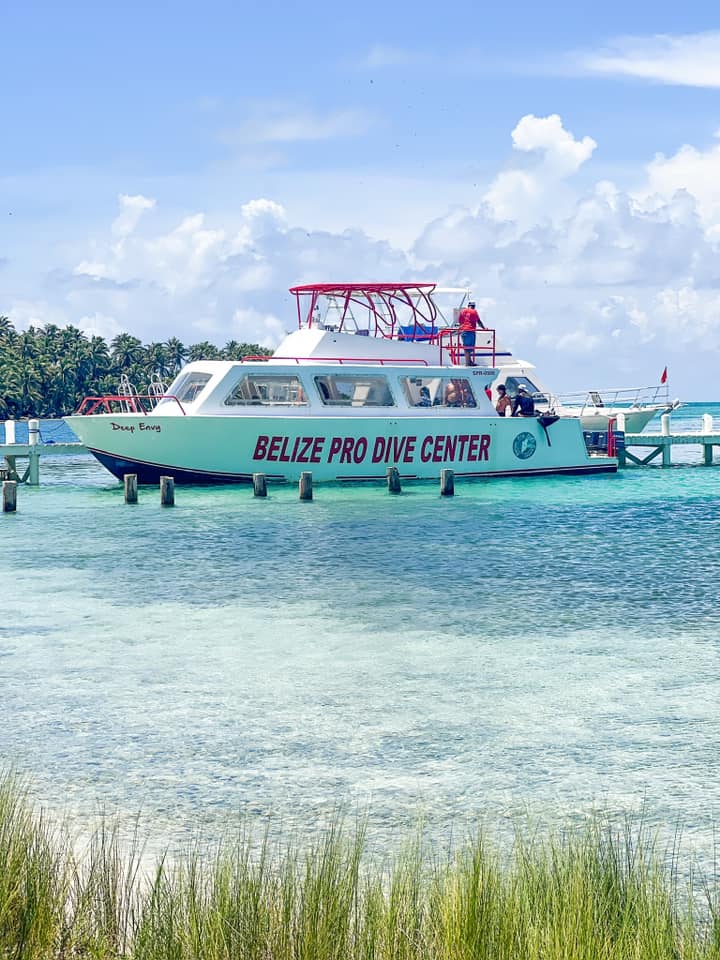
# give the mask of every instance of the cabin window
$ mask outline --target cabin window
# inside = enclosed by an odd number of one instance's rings
[[[299,377],[287,375],[258,375],[246,375],[239,381],[225,400],[225,405],[273,405],[294,406],[307,405],[307,400]]]
[[[400,380],[409,406],[421,408],[426,407],[456,407],[465,408],[476,407],[477,403],[470,382],[465,378],[421,377],[405,377]]]
[[[186,374],[181,374],[176,383],[171,386],[170,393],[177,398],[180,402],[189,403],[194,402],[212,377],[210,373],[191,372]]]
[[[533,382],[526,377],[522,376],[508,376],[505,381],[507,393],[510,397],[514,397],[517,393],[519,387],[524,386],[536,401],[546,401],[547,397],[543,393]]]
[[[315,382],[323,404],[331,406],[362,407],[387,407],[394,406],[395,402],[386,379],[382,376],[362,375],[331,374],[315,377]]]

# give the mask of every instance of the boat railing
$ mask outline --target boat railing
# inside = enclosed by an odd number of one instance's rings
[[[77,416],[87,416],[102,413],[110,414],[125,413],[145,415],[152,413],[159,402],[165,400],[175,401],[183,415],[187,415],[182,403],[177,396],[168,394],[159,395],[149,394],[142,395],[138,394],[130,395],[122,394],[97,397],[85,397],[76,411]]]
[[[440,349],[441,364],[447,356],[453,364],[459,366],[465,363],[465,349],[462,343],[461,330],[456,327],[448,327],[438,331],[436,337],[429,339],[430,344],[437,342]],[[476,331],[476,341],[474,349],[474,356],[476,363],[478,358],[488,361],[488,365],[494,367],[496,362],[496,330],[489,328],[482,328]]]
[[[313,362],[345,364],[376,364],[382,366],[412,365],[429,366],[429,362],[424,358],[388,358],[366,357],[327,357],[319,356],[305,357],[263,356],[244,356],[241,361],[262,361],[266,362],[270,361],[296,364]]]
[[[558,395],[553,398],[559,405],[577,407],[583,409],[596,409],[606,407],[625,407],[630,408],[657,405],[670,404],[668,384],[661,384],[647,387],[619,388],[583,391]]]

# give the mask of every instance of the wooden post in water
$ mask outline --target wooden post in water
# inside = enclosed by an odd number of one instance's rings
[[[440,481],[440,488],[441,496],[454,496],[454,470],[445,468],[441,470]]]
[[[312,480],[312,472],[308,471],[303,471],[300,476],[299,485],[299,497],[301,501],[310,501],[313,499]]]
[[[175,500],[175,496],[174,492],[175,486],[173,477],[165,476],[160,476],[160,497],[162,506],[174,506]]]
[[[2,512],[7,513],[16,511],[17,497],[17,482],[13,480],[4,480],[2,483]]]
[[[397,494],[401,493],[401,483],[398,467],[387,467],[387,483],[388,491],[393,494]]]
[[[704,462],[705,465],[712,465],[713,461],[713,448],[711,443],[706,442],[703,444]],[[710,435],[713,431],[713,416],[707,413],[703,415],[703,434]]]
[[[138,502],[137,479],[137,474],[124,474],[123,478],[124,484],[124,499],[126,504],[135,504]]]
[[[39,421],[35,419],[28,420],[28,440],[30,448],[29,453],[29,457],[28,484],[35,486],[39,485],[40,452],[36,449],[39,442]]]
[[[16,422],[13,420],[7,420],[5,423],[5,445],[14,445],[16,442]]]
[[[667,467],[671,465],[671,454],[670,427],[670,414],[663,414],[661,417],[662,451],[662,466]]]
[[[618,466],[624,468],[627,463],[627,459],[625,449],[624,435],[626,431],[626,418],[624,413],[619,412],[616,417],[616,432],[623,435],[621,443],[616,441],[616,455],[618,459]]]
[[[267,492],[266,475],[263,473],[253,473],[253,492],[255,497],[267,497]]]

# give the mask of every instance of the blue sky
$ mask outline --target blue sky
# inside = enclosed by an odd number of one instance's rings
[[[4,80],[0,92],[0,307],[19,325],[71,322],[109,337],[125,329],[145,339],[259,339],[271,345],[294,321],[286,287],[314,280],[430,279],[471,285],[489,322],[558,389],[654,382],[667,362],[674,391],[687,398],[711,396],[720,332],[720,147],[720,18],[709,4],[512,4],[364,5],[207,3],[8,4],[0,11]]]

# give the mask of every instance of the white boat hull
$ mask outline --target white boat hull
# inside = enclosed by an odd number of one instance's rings
[[[316,481],[384,480],[388,466],[396,466],[403,478],[436,479],[443,468],[452,468],[459,477],[476,477],[613,472],[618,468],[616,458],[587,453],[579,419],[562,418],[545,429],[536,418],[504,418],[484,416],[448,416],[438,411],[438,415],[417,417],[324,417],[300,418],[296,416],[198,416],[114,414],[69,417],[66,422],[101,463],[118,478],[129,473],[137,474],[140,483],[156,483],[160,475],[174,475],[176,482],[199,483],[251,482],[253,472],[264,472],[273,481],[297,481],[303,471],[311,471]]]
[[[621,413],[625,416],[625,432],[630,433],[641,433],[644,428],[665,407],[659,407],[635,409],[615,408],[590,409],[586,408],[562,407],[556,411],[563,417],[579,417],[584,431],[608,431],[610,420],[614,421],[612,426],[617,429],[617,415]]]

